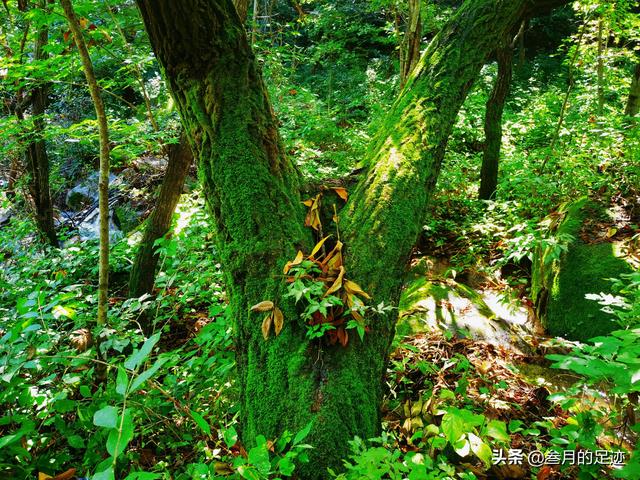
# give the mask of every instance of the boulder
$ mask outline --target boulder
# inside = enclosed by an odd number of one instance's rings
[[[584,196],[577,201],[563,205],[547,217],[548,230],[545,236],[548,241],[542,243],[535,251],[532,266],[532,281],[531,296],[535,310],[546,332],[551,336],[565,338],[569,340],[584,341],[594,337],[607,334],[619,327],[613,315],[602,310],[602,306],[596,301],[585,297],[590,294],[612,294],[612,282],[608,279],[619,278],[621,274],[632,272],[632,267],[625,259],[621,242],[615,239],[616,228],[611,216],[603,206]]]

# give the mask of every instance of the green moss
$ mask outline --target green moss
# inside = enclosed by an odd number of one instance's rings
[[[595,336],[607,334],[616,328],[612,315],[605,313],[597,302],[585,298],[585,294],[611,293],[611,283],[606,279],[615,278],[632,270],[629,264],[615,254],[614,243],[604,242],[591,244],[583,242],[579,235],[586,218],[593,218],[603,214],[603,208],[586,198],[582,198],[575,202],[563,207],[558,211],[565,216],[556,228],[556,233],[572,235],[573,239],[567,246],[567,251],[558,259],[552,259],[550,248],[536,253],[533,264],[532,297],[539,315],[549,335],[562,337],[572,340],[584,341]]]

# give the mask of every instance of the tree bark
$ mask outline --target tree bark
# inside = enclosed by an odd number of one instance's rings
[[[108,200],[109,168],[109,142],[107,118],[99,87],[96,79],[91,60],[78,20],[70,0],[60,0],[81,58],[85,75],[96,113],[98,124],[100,144],[100,171],[98,188],[99,192],[99,204],[100,242],[99,265],[98,308],[97,325],[105,325],[107,321],[108,295],[109,247],[109,204]]]
[[[30,92],[31,104],[31,112],[33,119],[33,127],[30,140],[25,151],[25,163],[27,171],[30,175],[29,190],[35,206],[35,218],[38,229],[43,238],[51,245],[58,246],[58,240],[55,229],[53,217],[53,206],[50,195],[49,176],[49,162],[44,137],[45,123],[43,118],[46,110],[48,95],[48,85],[40,84]],[[45,25],[38,30],[33,61],[44,61],[48,56],[44,49],[48,42],[48,29]],[[19,118],[23,116],[19,106],[20,111],[16,112]]]
[[[151,293],[153,289],[156,268],[159,257],[154,250],[154,242],[164,236],[170,229],[173,215],[183,189],[186,176],[192,161],[192,153],[185,134],[183,133],[180,138],[180,142],[169,147],[167,167],[156,203],[155,207],[147,222],[142,240],[139,246],[129,280],[129,297],[139,297],[146,293]]]
[[[485,146],[482,163],[479,195],[480,199],[488,200],[495,197],[497,186],[500,154],[502,138],[502,117],[505,101],[509,91],[511,81],[513,64],[513,49],[509,44],[496,50],[498,70],[495,82],[490,97],[487,101],[484,126],[485,136]]]
[[[625,115],[631,117],[637,115],[640,110],[640,62],[637,63],[632,77],[631,84],[627,101],[625,109]]]
[[[403,38],[400,49],[400,88],[403,88],[408,77],[417,63],[420,57],[421,38],[422,32],[421,7],[421,0],[408,0],[409,8],[406,31]]]
[[[217,249],[225,274],[234,332],[240,390],[241,434],[245,446],[251,447],[258,433],[273,439],[285,430],[298,431],[310,421],[314,423],[307,441],[315,447],[310,451],[311,463],[301,466],[300,479],[326,478],[326,467],[339,468],[354,435],[369,439],[380,432],[380,412],[388,352],[397,315],[370,315],[370,330],[362,342],[355,337],[346,347],[330,346],[305,338],[305,327],[294,305],[283,295],[282,264],[294,258],[297,248],[309,253],[311,235],[304,229],[297,172],[283,153],[276,122],[256,62],[231,0],[137,0],[152,46],[163,68],[198,162],[208,204],[216,227]],[[438,175],[447,141],[458,111],[487,57],[535,3],[528,0],[468,0],[429,45],[369,150],[364,177],[341,213],[341,238],[346,246],[345,259],[347,274],[373,296],[372,303],[396,306],[411,252],[423,224],[427,203]],[[284,313],[285,325],[279,336],[263,339],[260,317],[248,308],[263,300],[275,301]]]

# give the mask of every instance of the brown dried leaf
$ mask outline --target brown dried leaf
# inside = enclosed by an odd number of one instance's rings
[[[93,345],[93,341],[91,332],[87,329],[79,329],[70,333],[69,338],[70,344],[80,353],[84,352]]]
[[[338,329],[337,330],[337,336],[338,340],[343,347],[346,347],[348,343],[349,335],[348,337],[348,333],[344,328],[340,328]]]
[[[342,259],[342,255],[341,251],[343,244],[339,240],[333,250],[332,250],[327,256],[321,264],[324,268],[326,265],[327,269],[323,268],[323,271],[330,270],[338,270],[343,264]]]
[[[261,302],[260,302],[252,306],[250,310],[253,312],[264,312],[268,311],[273,310],[275,304],[271,301],[266,300]]]
[[[73,478],[75,478],[76,470],[75,468],[71,468],[66,471],[53,477],[51,477],[51,480],[70,480]]]
[[[272,314],[268,314],[264,319],[261,328],[264,339],[266,340],[268,339],[271,326],[272,322]]]
[[[291,267],[297,265],[301,263],[304,257],[304,256],[303,252],[299,250],[294,260],[293,261],[289,261],[285,264],[284,271],[284,275],[288,273]]]
[[[304,201],[303,204],[309,207],[305,220],[305,225],[319,231],[321,225],[320,217],[319,213],[319,209],[321,194],[319,194],[311,199]]]
[[[337,291],[341,288],[342,288],[343,279],[345,272],[344,266],[340,266],[340,272],[338,276],[331,286],[324,295],[325,297]]]
[[[348,194],[346,189],[341,187],[334,187],[333,189],[339,197],[345,201],[347,201],[348,197]]]
[[[274,310],[273,314],[273,318],[274,328],[276,336],[278,336],[281,331],[283,327],[284,319],[282,311],[277,307]]]
[[[352,294],[360,295],[361,296],[367,299],[368,299],[372,298],[365,292],[362,289],[358,284],[354,282],[349,280],[345,280],[345,282],[344,286],[346,291]]]

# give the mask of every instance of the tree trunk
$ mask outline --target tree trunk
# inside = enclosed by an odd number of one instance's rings
[[[58,246],[58,241],[54,225],[53,214],[53,206],[50,195],[49,176],[49,163],[44,136],[45,125],[44,116],[47,104],[48,89],[46,85],[40,84],[31,91],[31,111],[33,118],[33,131],[25,152],[25,165],[30,177],[29,189],[34,203],[36,224],[41,235],[53,246]],[[48,42],[48,29],[45,25],[39,29],[35,46],[34,61],[41,61],[47,58],[47,54],[44,50]],[[22,112],[17,112],[19,117],[22,116]]]
[[[479,198],[485,200],[494,199],[497,187],[500,153],[502,138],[502,117],[505,101],[509,91],[511,81],[513,61],[513,49],[509,44],[496,50],[498,70],[493,89],[486,105],[485,122],[484,126],[485,136],[485,146],[481,171],[481,180],[479,192]]]
[[[15,197],[15,185],[20,175],[20,155],[15,154],[12,158],[9,174],[8,182],[7,186],[6,193],[7,198],[12,199]]]
[[[640,107],[640,62],[636,64],[636,66],[632,78],[628,98],[624,112],[626,116],[633,117],[639,113]]]
[[[97,325],[105,325],[107,320],[108,294],[109,246],[109,208],[108,195],[109,173],[109,143],[107,118],[99,87],[94,72],[90,56],[76,15],[70,0],[60,0],[71,30],[82,61],[84,72],[95,109],[98,123],[100,144],[100,172],[98,188],[99,192],[99,204],[100,242],[99,265],[98,308]]]
[[[144,294],[152,292],[155,278],[155,271],[159,257],[154,251],[154,242],[162,237],[168,232],[171,225],[172,217],[183,189],[185,179],[192,161],[192,153],[185,134],[183,133],[180,138],[180,142],[169,147],[167,167],[156,203],[155,207],[147,222],[142,240],[139,246],[130,275],[129,286],[129,297],[139,297]]]
[[[417,63],[420,57],[421,38],[422,32],[421,7],[421,0],[409,0],[409,8],[407,26],[400,48],[400,88],[403,88],[408,77]]]
[[[234,5],[238,14],[240,18],[241,23],[243,24],[246,22],[248,11],[249,4],[249,0],[233,0]]]
[[[603,114],[604,104],[604,57],[605,51],[604,28],[604,18],[601,16],[598,22],[597,33],[597,102],[598,100],[597,109],[597,115],[600,116]]]
[[[310,235],[303,227],[298,174],[283,152],[275,120],[257,64],[231,1],[190,0],[137,0],[153,47],[163,67],[199,165],[208,205],[216,225],[217,252],[223,264],[234,332],[240,390],[241,434],[246,447],[252,446],[258,433],[273,439],[285,430],[298,431],[312,420],[310,463],[302,466],[300,479],[327,478],[326,467],[339,468],[354,435],[371,438],[380,432],[380,413],[388,351],[393,336],[396,315],[370,315],[370,331],[361,343],[355,334],[345,349],[305,338],[306,327],[293,303],[284,296],[283,263],[294,258],[297,248],[309,253]],[[370,149],[364,178],[341,213],[345,225],[341,235],[347,249],[345,257],[347,275],[373,296],[373,303],[396,306],[410,254],[423,224],[428,198],[436,181],[449,134],[459,108],[488,56],[535,3],[528,0],[468,0],[430,44]],[[249,307],[263,300],[276,301],[284,313],[285,325],[279,336],[263,339],[260,314],[252,313]]]

